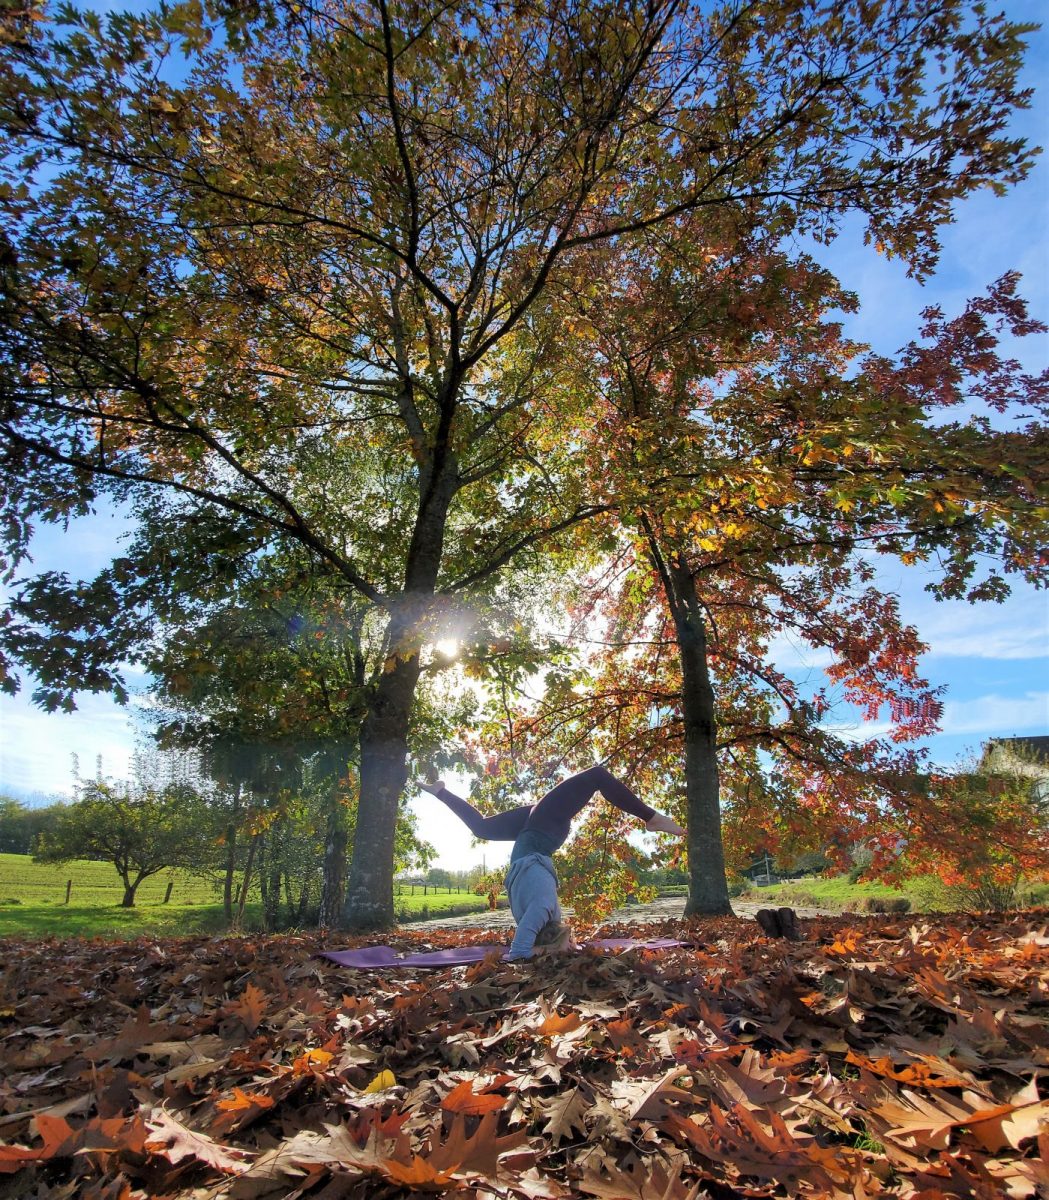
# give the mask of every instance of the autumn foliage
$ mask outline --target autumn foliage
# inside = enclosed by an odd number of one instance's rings
[[[766,939],[748,922],[726,919],[648,927],[643,931],[689,937],[692,948],[607,956],[584,952],[521,965],[490,959],[474,967],[427,973],[403,969],[374,974],[339,969],[315,957],[315,938],[140,941],[121,948],[91,942],[8,944],[1,997],[0,1196],[84,1198],[322,1196],[403,1198],[425,1194],[489,1197],[695,1200],[698,1196],[1025,1198],[1048,1186],[1049,1102],[1045,1093],[1048,938],[1045,913],[918,923],[840,917],[806,922],[800,944]],[[431,931],[396,938],[412,949],[491,939],[491,932]]]

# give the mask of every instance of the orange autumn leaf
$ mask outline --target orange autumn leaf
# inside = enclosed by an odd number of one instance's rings
[[[263,1109],[271,1108],[275,1102],[272,1097],[261,1093],[248,1093],[238,1087],[234,1087],[232,1096],[221,1099],[217,1103],[217,1107],[222,1111],[235,1112],[252,1108]]]
[[[506,1103],[506,1098],[498,1095],[474,1093],[471,1081],[465,1078],[441,1100],[441,1107],[448,1112],[477,1116],[503,1108]]]
[[[240,997],[230,1005],[230,1010],[241,1019],[249,1035],[254,1033],[261,1023],[267,1007],[267,995],[261,988],[249,981]]]
[[[331,1052],[318,1048],[308,1050],[296,1058],[293,1063],[293,1070],[295,1074],[304,1074],[319,1070],[323,1071],[335,1056]]]
[[[410,1187],[442,1186],[452,1182],[457,1164],[449,1169],[440,1170],[435,1168],[422,1156],[414,1155],[407,1165],[391,1159],[385,1160],[381,1165],[381,1169],[388,1177],[401,1184]]]
[[[546,1037],[558,1036],[570,1033],[580,1028],[583,1023],[582,1019],[578,1013],[573,1012],[564,1017],[560,1017],[555,1013],[547,1016],[538,1028],[539,1034]]]

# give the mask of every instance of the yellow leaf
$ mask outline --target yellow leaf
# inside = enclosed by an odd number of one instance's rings
[[[396,1080],[394,1074],[388,1070],[381,1070],[367,1086],[364,1090],[363,1094],[372,1094],[380,1092],[396,1086]]]

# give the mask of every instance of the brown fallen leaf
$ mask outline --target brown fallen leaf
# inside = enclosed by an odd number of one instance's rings
[[[579,1085],[567,1091],[560,1093],[547,1104],[542,1105],[543,1121],[543,1132],[555,1148],[559,1146],[561,1141],[570,1139],[574,1130],[582,1135],[586,1133],[585,1117],[591,1106],[591,1097]]]
[[[528,1142],[527,1132],[520,1130],[500,1137],[497,1132],[498,1120],[496,1113],[489,1111],[483,1115],[472,1134],[466,1135],[466,1117],[460,1113],[454,1117],[446,1139],[431,1148],[428,1158],[436,1169],[493,1179],[499,1176],[499,1158],[518,1149]]]

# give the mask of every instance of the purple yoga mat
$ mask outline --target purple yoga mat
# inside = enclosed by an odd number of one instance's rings
[[[362,969],[401,967],[432,968],[465,965],[478,962],[493,954],[505,958],[509,949],[504,945],[489,944],[447,948],[442,950],[411,954],[399,954],[393,947],[382,945],[344,951],[322,951],[317,954],[341,966]],[[597,939],[583,944],[582,948],[592,948],[604,951],[635,949],[653,950],[684,946],[690,943],[664,938],[641,940],[626,938]]]

